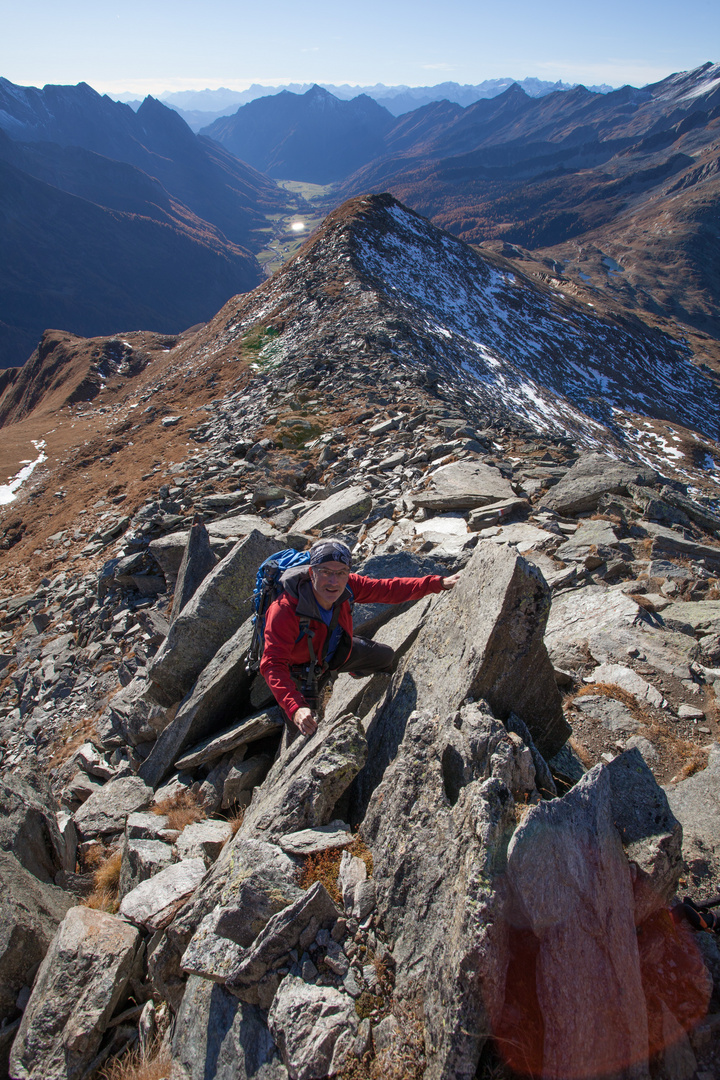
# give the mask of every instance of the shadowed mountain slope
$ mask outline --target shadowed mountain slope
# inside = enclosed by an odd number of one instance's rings
[[[211,316],[230,295],[253,288],[263,279],[260,265],[244,246],[250,239],[256,251],[264,241],[265,214],[284,208],[284,196],[272,181],[242,163],[217,144],[194,135],[176,113],[148,98],[138,112],[93,92],[88,86],[23,88],[0,79],[0,165],[3,174],[0,278],[3,306],[0,327],[0,367],[22,365],[48,326],[83,335],[115,333],[127,327],[148,326],[165,333],[176,333]]]
[[[160,181],[169,194],[180,200],[197,215],[215,225],[234,243],[247,244],[251,230],[263,223],[263,212],[282,206],[282,198],[275,185],[214,143],[194,135],[179,115],[152,98],[146,98],[137,113],[127,106],[98,94],[84,83],[73,86],[47,86],[41,90],[16,86],[0,79],[0,125],[12,139],[22,142],[52,142],[64,146],[76,146],[132,165]]]
[[[251,255],[215,234],[204,235],[200,228],[108,209],[57,189],[0,160],[0,290],[3,322],[0,326],[0,364],[5,367],[23,363],[48,325],[88,336],[145,325],[166,333],[175,333],[209,317],[228,296],[255,286],[261,275]]]
[[[221,118],[202,130],[202,134],[215,140],[243,160],[273,177],[300,180],[323,184],[339,180],[372,158],[385,153],[383,138],[394,124],[392,114],[365,95],[343,102],[318,86],[314,86],[302,96],[285,91],[271,97],[263,97],[240,107],[233,116]]]

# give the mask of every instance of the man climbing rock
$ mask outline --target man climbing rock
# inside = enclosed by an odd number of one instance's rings
[[[318,693],[334,672],[348,672],[359,677],[392,670],[394,652],[389,646],[353,635],[352,607],[354,603],[400,603],[454,588],[460,576],[431,575],[419,578],[375,579],[351,573],[351,551],[340,540],[321,540],[312,546],[309,565],[289,570],[282,577],[283,592],[268,608],[265,626],[265,641],[260,670],[276,699],[294,725],[307,737],[317,730]]]

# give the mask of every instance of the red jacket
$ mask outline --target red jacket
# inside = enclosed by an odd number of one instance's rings
[[[265,641],[260,670],[276,700],[290,718],[298,708],[307,707],[307,703],[296,687],[290,672],[291,666],[308,664],[310,660],[307,635],[300,636],[300,620],[311,620],[312,641],[315,657],[321,657],[329,628],[321,619],[308,574],[304,574],[285,583],[285,591],[269,608],[266,617],[264,636]],[[332,665],[339,668],[348,659],[351,649],[353,628],[349,589],[356,603],[400,603],[443,591],[443,578],[438,575],[415,578],[374,579],[350,573],[348,587],[333,607],[339,608],[338,623],[345,631]]]

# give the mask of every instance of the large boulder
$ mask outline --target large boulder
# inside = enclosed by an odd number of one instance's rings
[[[512,500],[515,494],[510,483],[496,467],[477,461],[458,461],[442,466],[431,473],[427,490],[412,496],[412,502],[415,507],[436,511],[464,509],[473,509],[502,500]]]
[[[199,857],[184,860],[167,866],[157,874],[140,882],[129,892],[123,898],[120,905],[120,914],[134,924],[147,930],[152,933],[167,926],[181,906],[192,894],[201,882],[206,870],[204,858]]]
[[[658,483],[658,476],[653,470],[638,463],[625,463],[598,453],[592,453],[581,457],[558,483],[542,499],[542,505],[560,514],[575,514],[596,509],[600,498],[604,494],[625,494],[630,484],[646,485]]]
[[[303,513],[294,524],[293,533],[307,533],[314,529],[321,529],[333,526],[339,526],[363,518],[369,513],[372,506],[372,497],[370,492],[359,486],[352,486],[332,494]]]
[[[121,868],[118,891],[118,899],[121,900],[142,882],[154,876],[172,864],[175,860],[172,847],[168,844],[156,839],[146,839],[130,838],[126,835],[122,849]]]
[[[211,546],[208,532],[201,520],[192,524],[180,566],[176,583],[171,614],[173,621],[195,593],[202,582],[215,566],[218,559]]]
[[[38,972],[10,1057],[10,1072],[14,1080],[81,1080],[97,1052],[104,1032],[130,978],[140,941],[139,933],[123,920],[103,912],[80,906],[69,909],[50,946]]]
[[[246,838],[239,833],[224,848],[219,858],[191,899],[178,913],[149,957],[149,969],[155,990],[177,1010],[183,991],[187,971],[227,973],[239,957],[234,950],[249,947],[272,916],[304,894],[297,884],[297,863],[272,844]]]
[[[195,593],[172,624],[168,636],[149,666],[149,673],[158,702],[168,705],[181,700],[190,690],[202,671],[219,649],[237,630],[250,615],[253,590],[258,567],[267,558],[282,547],[281,543],[255,530],[235,545],[231,551],[203,580]]]
[[[246,669],[246,657],[252,636],[252,624],[249,618],[221,647],[202,672],[191,692],[180,705],[174,717],[160,735],[147,758],[141,764],[138,773],[148,784],[156,787],[173,767],[184,749],[211,735],[221,733],[223,725],[247,711],[242,705],[254,677]]]
[[[190,976],[176,1020],[172,1046],[173,1080],[288,1080],[288,1074],[260,1009],[242,1002],[220,985],[198,976]]]
[[[489,544],[478,547],[454,589],[441,597],[424,623],[412,647],[402,656],[388,690],[386,701],[367,729],[368,763],[355,786],[358,817],[400,744],[408,717],[415,708],[427,715],[446,714],[470,697],[486,699],[495,715],[504,720],[513,712],[526,723],[540,752],[548,758],[560,749],[571,733],[565,720],[553,670],[542,638],[550,607],[550,592],[539,570],[508,546]]]
[[[231,991],[250,1004],[257,1004],[264,1008],[269,1008],[283,974],[277,970],[283,961],[289,964],[295,959],[290,954],[298,947],[301,937],[310,928],[311,933],[318,928],[331,929],[341,914],[321,882],[317,881],[292,903],[273,916],[247,950],[239,951],[237,964],[227,976],[226,984]]]
[[[43,958],[60,922],[74,902],[74,897],[53,886],[44,883],[22,866],[14,856],[0,851],[0,1019],[8,1016],[14,1009],[17,996],[22,987],[31,983],[37,966]]]
[[[636,926],[666,905],[676,886],[680,870],[680,831],[660,790],[636,749],[616,758],[609,766],[596,766],[565,797],[532,807],[516,830],[508,848],[507,873],[510,901],[507,911],[513,927],[507,999],[513,1003],[512,1026],[519,1050],[510,1054],[515,1068],[523,1058],[532,1070],[547,1076],[641,1076],[647,1073],[649,1031]],[[539,1018],[545,1035],[538,1035]]]
[[[695,657],[698,647],[695,641],[685,635],[663,628],[658,629],[649,622],[647,614],[633,599],[622,592],[600,585],[590,585],[580,589],[571,590],[554,598],[545,635],[545,643],[553,663],[560,668],[586,668],[589,653],[598,663],[611,662],[628,655],[628,649],[639,649],[653,667],[682,679],[690,677],[689,666]]]
[[[222,559],[228,554],[237,541],[255,531],[267,536],[277,536],[277,531],[269,520],[255,515],[235,515],[231,517],[218,519],[209,523],[207,529],[210,546],[215,556]],[[161,568],[166,578],[171,582],[178,576],[190,534],[190,530],[182,530],[158,538],[150,542],[149,547],[153,556]]]
[[[321,723],[316,733],[310,738],[299,736],[283,750],[262,785],[254,789],[252,801],[245,815],[241,829],[243,835],[273,841],[289,832],[329,824],[335,805],[365,763],[367,756],[367,745],[362,725],[355,716],[346,715],[332,723]]]
[[[700,889],[704,893],[717,892],[720,885],[720,744],[715,743],[711,749],[707,768],[680,782],[665,789],[668,801],[673,813],[681,823],[683,831],[682,853],[687,871],[694,889]]]
[[[291,1076],[296,1080],[312,1080],[319,1077],[334,1076],[340,1071],[352,1052],[358,1031],[359,1021],[352,998],[333,988],[310,985],[292,975],[288,975],[283,981],[276,995],[268,1017],[269,1026]]]
[[[139,776],[128,776],[109,781],[99,790],[93,793],[76,812],[73,819],[79,836],[83,839],[87,839],[117,834],[123,832],[129,815],[150,805],[153,797],[153,791]]]
[[[53,883],[56,873],[64,868],[64,844],[58,828],[55,803],[45,780],[39,776],[26,779],[7,773],[0,782],[0,850],[14,855],[18,862],[37,878],[45,883]]]
[[[106,749],[112,749],[128,745],[135,745],[154,741],[167,723],[167,710],[148,698],[148,683],[144,677],[138,676],[111,698],[97,725],[96,732],[99,745]]]
[[[378,912],[393,946],[398,995],[423,1000],[428,1078],[474,1077],[483,1044],[501,1015],[508,946],[503,911],[503,879],[506,845],[516,823],[513,790],[523,802],[533,781],[529,750],[483,707],[473,704],[448,715],[410,714],[396,754],[373,795],[360,831],[372,850]]]

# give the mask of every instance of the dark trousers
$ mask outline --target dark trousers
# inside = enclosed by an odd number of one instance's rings
[[[350,655],[342,666],[334,672],[329,670],[319,681],[318,688],[319,692],[330,680],[336,673],[348,673],[359,678],[381,673],[391,673],[394,660],[394,650],[389,646],[365,638],[353,637]],[[286,718],[285,729],[281,745],[280,752],[294,742],[299,732],[293,723]]]
[[[353,636],[351,652],[346,662],[337,670],[361,676],[391,672],[394,659],[394,652],[391,647],[372,640]]]

